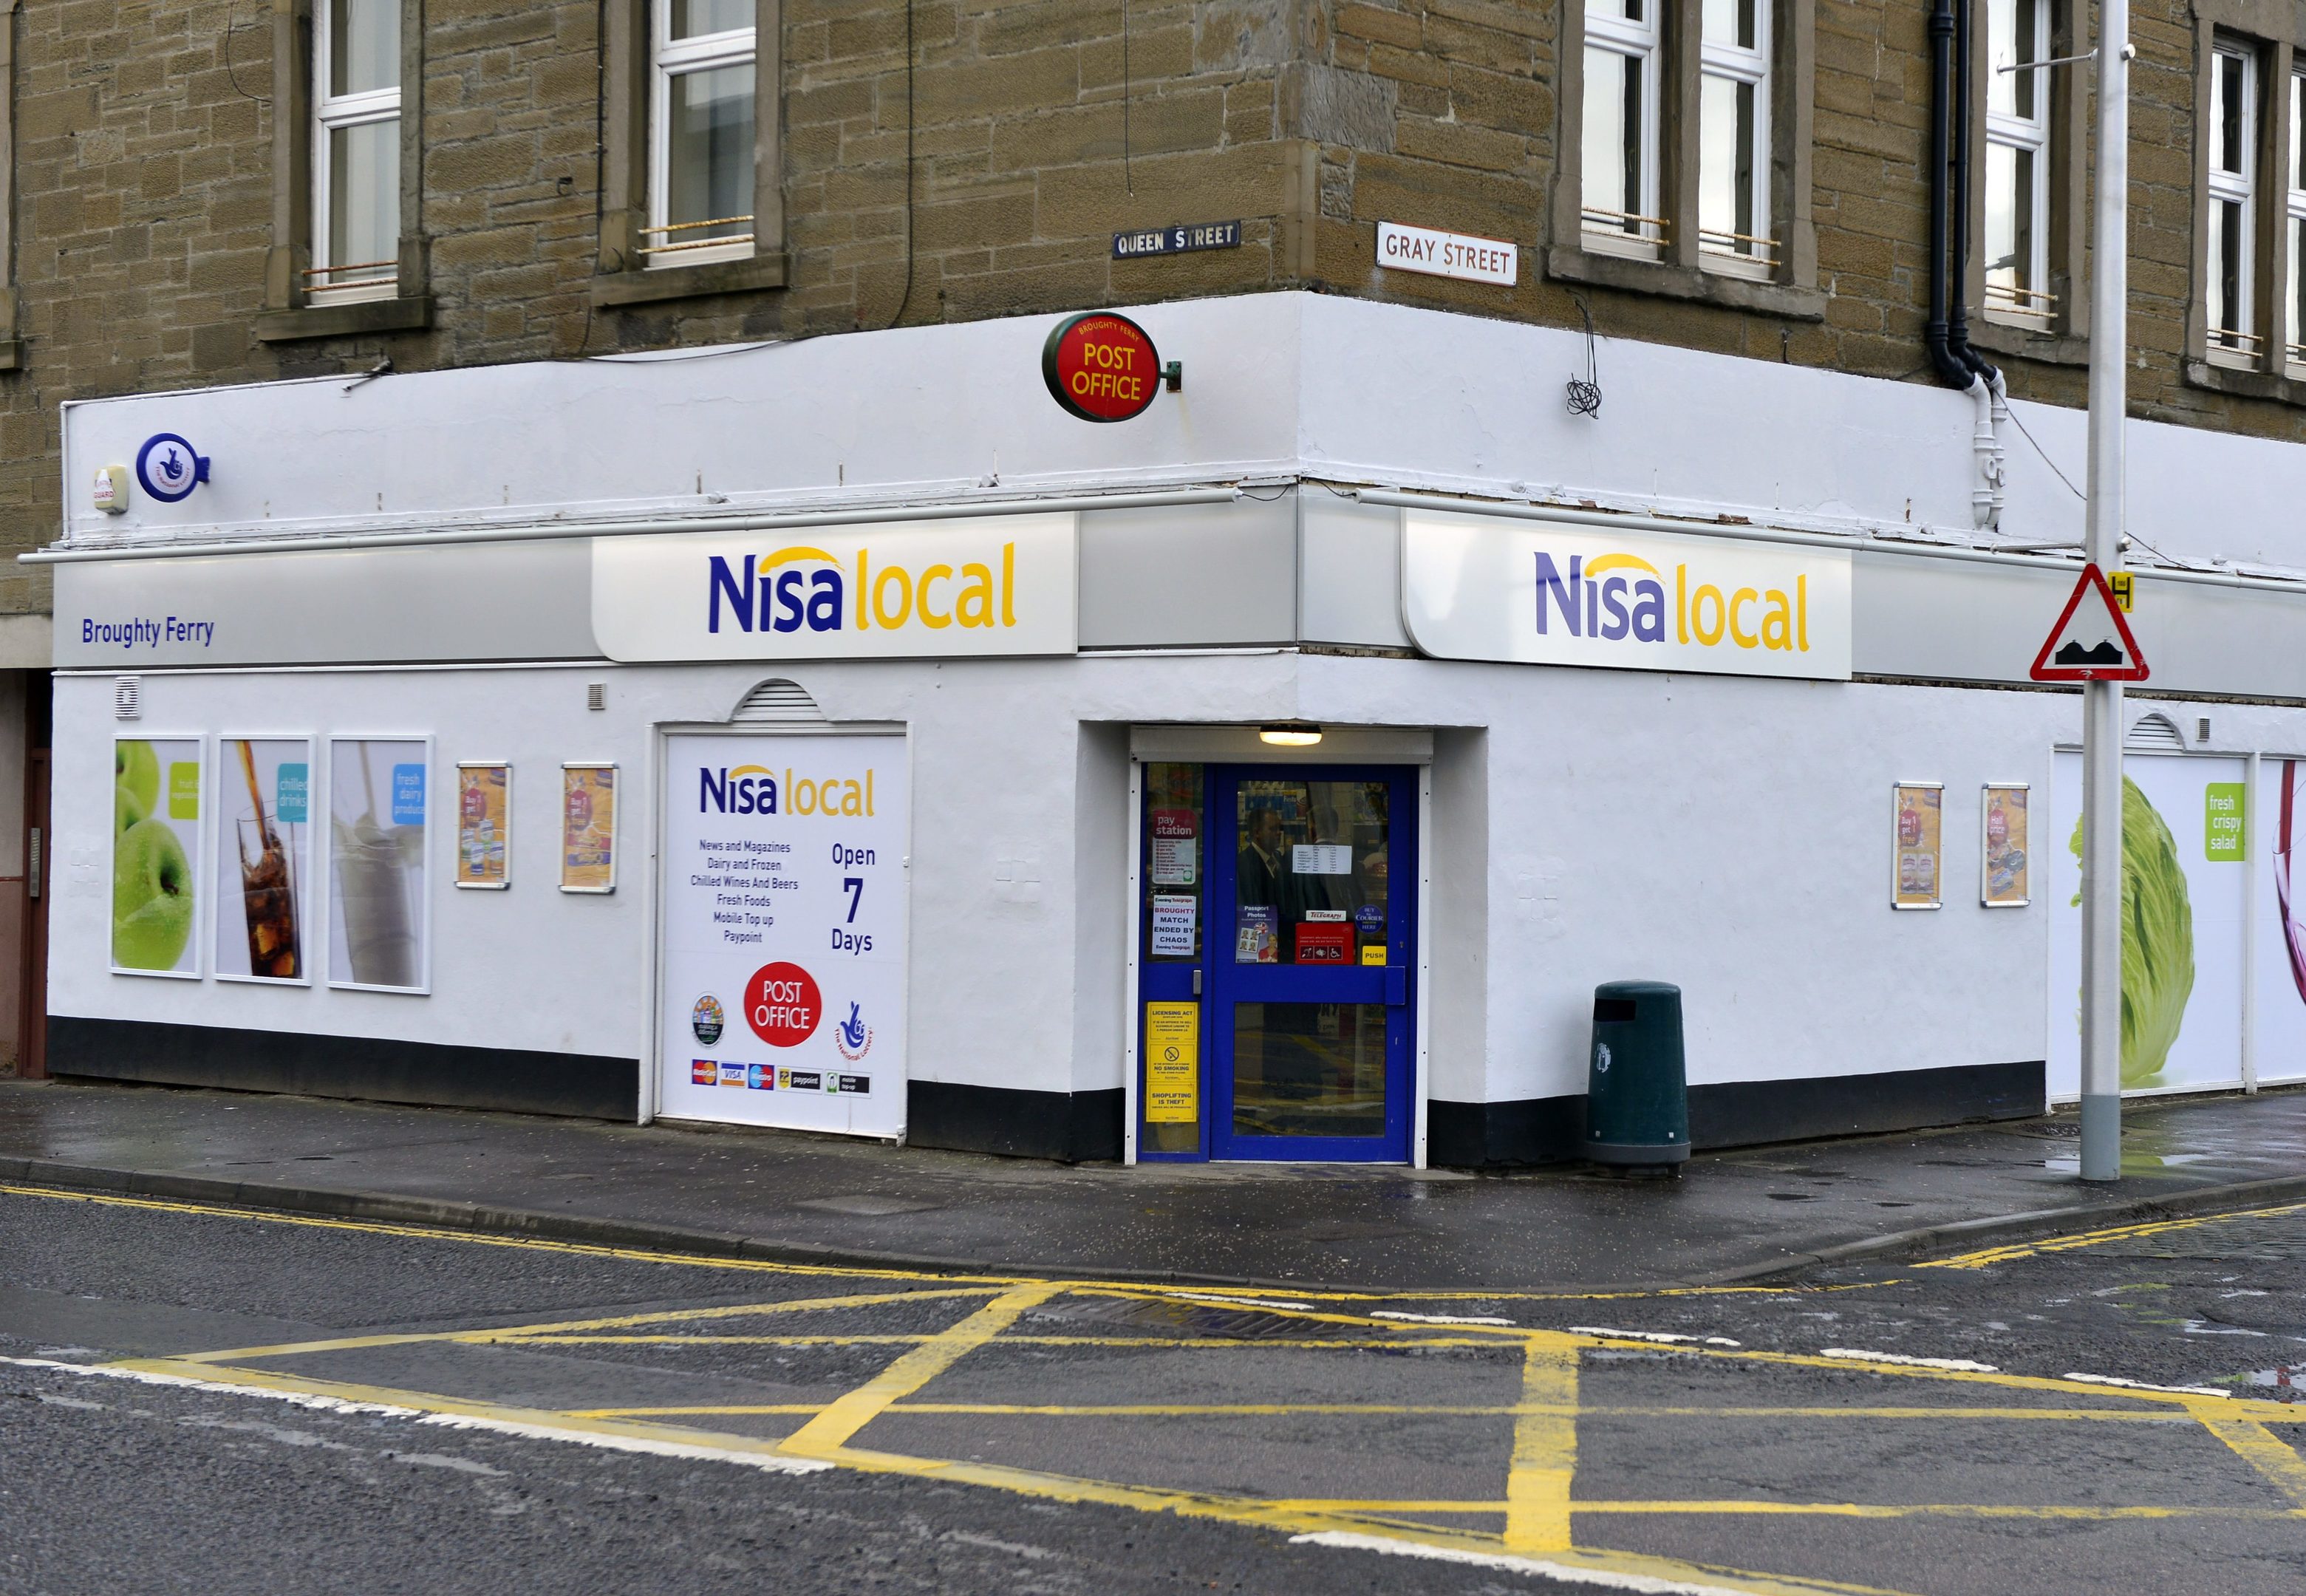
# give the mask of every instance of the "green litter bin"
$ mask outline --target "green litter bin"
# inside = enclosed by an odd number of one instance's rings
[[[1678,986],[1654,980],[1604,983],[1595,988],[1584,1150],[1586,1158],[1608,1165],[1659,1167],[1677,1172],[1690,1154],[1680,994]]]

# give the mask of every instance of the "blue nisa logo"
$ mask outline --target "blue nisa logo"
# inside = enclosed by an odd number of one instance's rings
[[[700,768],[700,811],[708,809],[720,813],[775,815],[778,811],[778,788],[773,776],[764,766],[743,765],[733,770]]]
[[[1638,557],[1625,553],[1604,554],[1584,566],[1582,555],[1570,555],[1566,579],[1550,554],[1536,553],[1536,629],[1542,636],[1549,633],[1549,601],[1571,636],[1616,640],[1631,636],[1640,641],[1661,642],[1665,636],[1665,594],[1655,568]],[[1647,573],[1646,576],[1616,575],[1624,570]]]
[[[832,554],[812,548],[787,548],[765,558],[747,554],[737,570],[722,556],[709,556],[709,631],[722,630],[724,602],[739,630],[769,632],[836,631],[842,627],[844,590],[841,573]],[[819,562],[815,569],[777,568],[801,561]]]

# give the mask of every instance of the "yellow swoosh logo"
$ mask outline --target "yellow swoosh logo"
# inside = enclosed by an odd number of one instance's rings
[[[1626,568],[1636,569],[1657,575],[1656,568],[1643,559],[1627,553],[1618,552],[1601,556],[1585,565],[1584,574],[1589,579],[1611,570]]]
[[[773,773],[766,768],[752,764],[737,767],[730,772],[730,778],[749,774],[770,775]]]
[[[828,551],[807,546],[791,546],[779,550],[764,558],[759,568],[764,570],[790,561],[816,560],[840,566],[838,559]]]

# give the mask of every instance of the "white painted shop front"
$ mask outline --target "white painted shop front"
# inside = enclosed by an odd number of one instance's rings
[[[2060,939],[2075,695],[2014,689],[2079,568],[2059,556],[1986,551],[2073,534],[2080,504],[2018,438],[1999,536],[1972,529],[1972,407],[1944,392],[1638,345],[1603,345],[1604,418],[1566,414],[1556,378],[1584,355],[1567,334],[1318,296],[1278,294],[1137,312],[1187,380],[1136,421],[1100,427],[1063,414],[1038,384],[1045,319],[836,337],[706,357],[585,362],[81,402],[66,411],[69,499],[158,432],[184,435],[214,464],[184,503],[76,509],[56,553],[58,880],[49,971],[53,1070],[618,1116],[730,1119],[1061,1156],[1318,1156],[1481,1164],[1555,1156],[1575,1144],[1594,985],[1651,977],[1683,986],[1698,1139],[1755,1140],[2038,1109],[2073,1019]],[[2290,756],[2306,752],[2306,549],[2285,507],[2306,496],[2306,449],[2139,423],[2132,532],[2190,568],[2141,571],[2135,627],[2154,670],[2151,777],[2193,966],[2143,1090],[2306,1077],[2306,1000],[2287,894]],[[298,975],[255,981],[241,807],[269,808],[303,880]],[[149,974],[169,927],[122,940],[127,830],[167,823],[199,884],[173,980]],[[2031,887],[2010,908],[1981,903],[1986,788],[2026,789]],[[1898,784],[1939,795],[1931,846],[1895,841]],[[1892,908],[1899,854],[1927,854],[1932,913]],[[2021,405],[2044,449],[2080,458],[2080,415]],[[367,917],[384,868],[402,871],[408,912],[380,935]],[[561,891],[574,793],[591,851]],[[1318,746],[1282,750],[1260,734],[1318,726]],[[461,790],[492,839],[475,865]]]

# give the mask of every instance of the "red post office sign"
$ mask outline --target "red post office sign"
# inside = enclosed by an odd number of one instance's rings
[[[1045,380],[1052,397],[1069,413],[1088,422],[1106,422],[1128,421],[1149,407],[1161,382],[1161,364],[1153,341],[1144,330],[1126,317],[1106,312],[1077,316],[1057,325],[1045,344],[1042,360]]]

